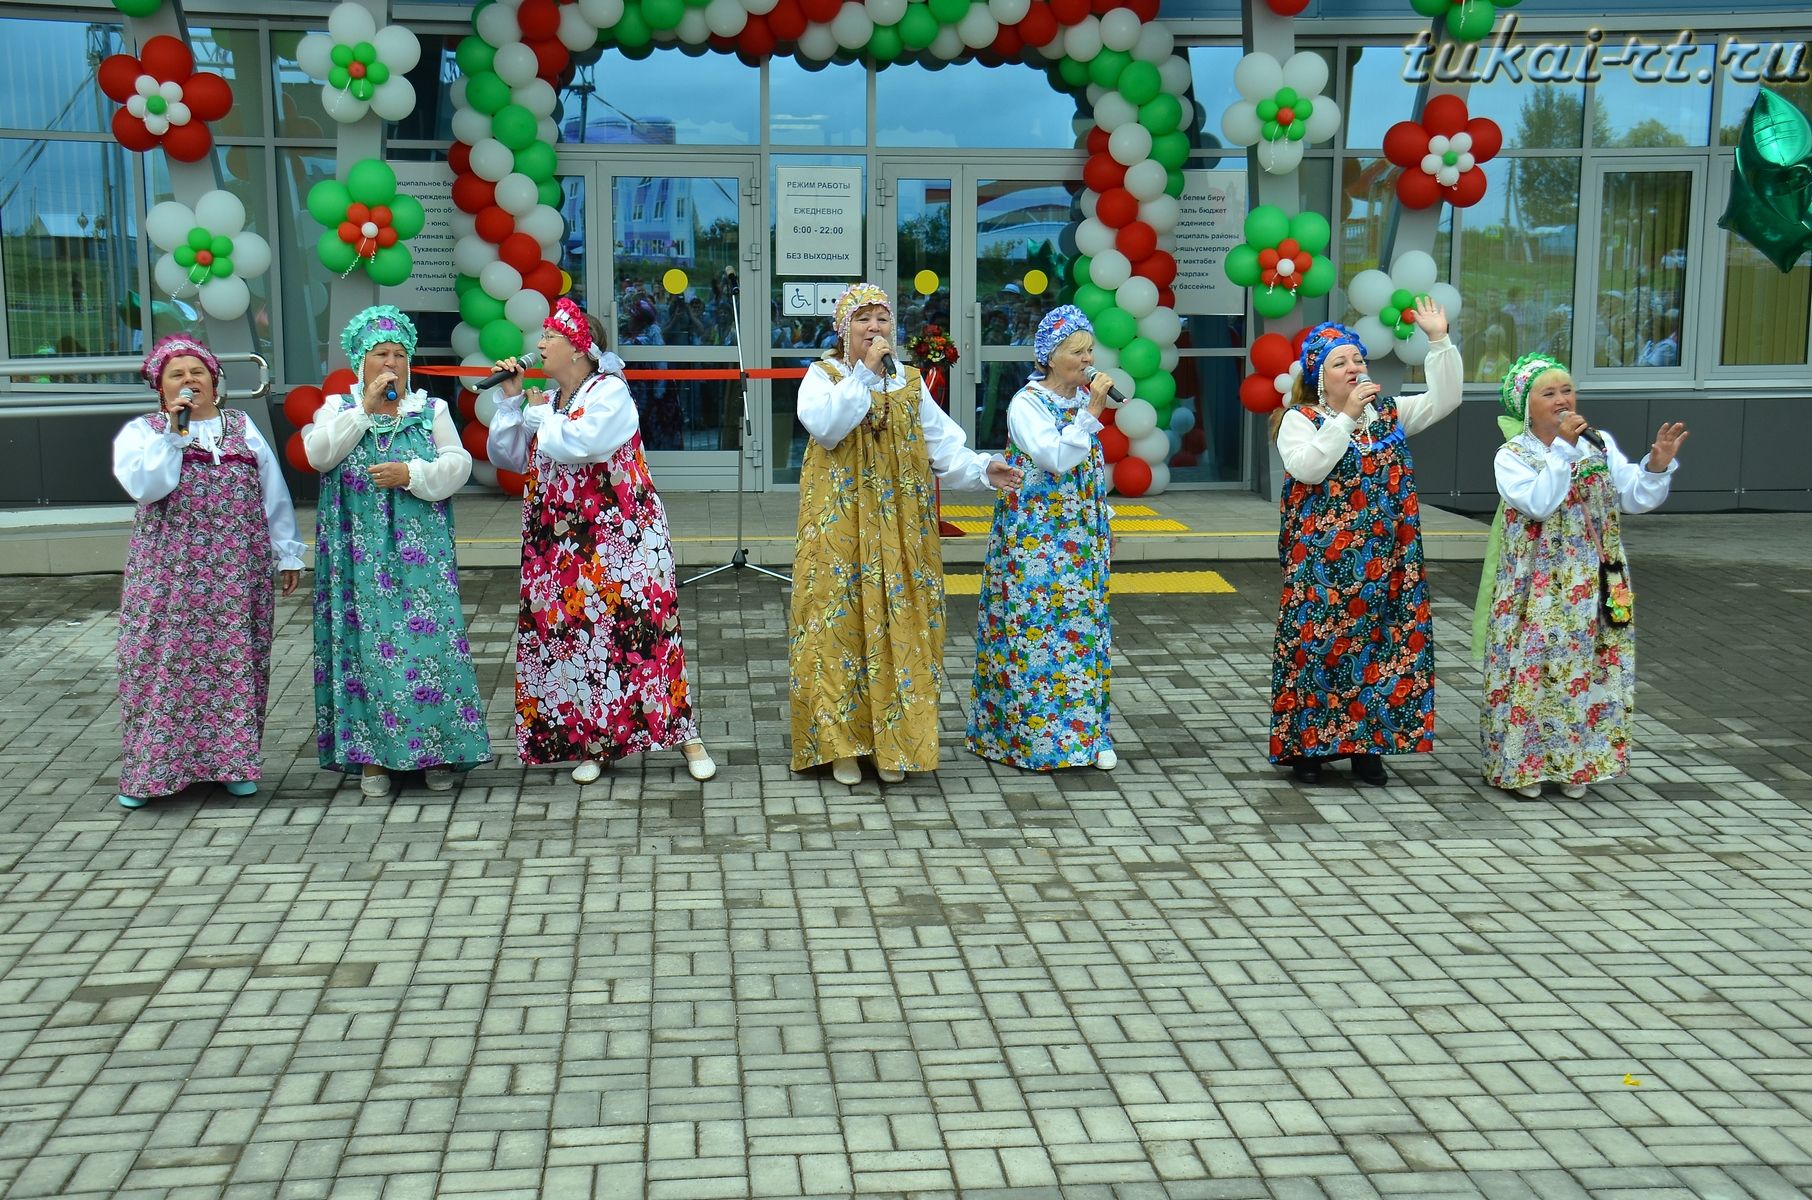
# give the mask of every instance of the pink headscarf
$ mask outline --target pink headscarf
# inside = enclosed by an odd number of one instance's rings
[[[141,375],[154,392],[159,391],[162,373],[171,359],[187,356],[198,358],[208,369],[213,378],[217,394],[222,389],[223,371],[218,359],[207,347],[186,333],[172,333],[158,340],[152,347],[141,368]]]
[[[580,352],[597,361],[601,356],[600,352],[594,345],[593,338],[583,312],[579,306],[568,297],[559,297],[553,311],[543,324],[544,329],[564,337]]]

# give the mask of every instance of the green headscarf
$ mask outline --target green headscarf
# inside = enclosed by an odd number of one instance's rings
[[[1534,352],[1520,357],[1506,372],[1500,384],[1500,401],[1504,410],[1497,420],[1505,442],[1511,442],[1525,431],[1528,394],[1534,381],[1549,371],[1567,371],[1565,365],[1546,353]],[[1490,530],[1473,616],[1471,651],[1475,661],[1484,659],[1497,569],[1501,555],[1505,506],[1500,497]]]

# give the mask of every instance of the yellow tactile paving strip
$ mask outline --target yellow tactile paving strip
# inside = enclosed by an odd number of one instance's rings
[[[1189,531],[1189,527],[1181,522],[1165,518],[1138,518],[1124,519],[1117,517],[1110,521],[1110,530],[1115,533],[1184,533]],[[949,519],[947,509],[945,519],[968,534],[984,534],[990,530],[990,520],[960,519]]]
[[[946,519],[967,518],[982,518],[991,519],[993,511],[992,506],[951,504],[942,506],[941,513]],[[1155,517],[1159,515],[1154,509],[1144,505],[1132,505],[1115,503],[1111,497],[1109,502],[1114,509],[1117,517]]]
[[[1209,570],[1189,571],[1135,571],[1115,572],[1110,579],[1110,595],[1193,594],[1234,594],[1236,589],[1217,572]],[[982,579],[981,574],[947,574],[945,580],[947,594],[960,596],[979,595]]]

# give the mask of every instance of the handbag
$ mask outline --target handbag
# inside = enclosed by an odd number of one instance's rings
[[[1629,581],[1627,569],[1622,561],[1601,560],[1599,572],[1600,576],[1600,601],[1601,611],[1606,624],[1618,628],[1630,625],[1633,621],[1634,596]]]

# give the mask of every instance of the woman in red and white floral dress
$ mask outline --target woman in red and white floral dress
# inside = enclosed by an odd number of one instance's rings
[[[694,779],[710,779],[717,769],[698,736],[688,688],[669,525],[644,459],[636,407],[622,374],[623,362],[605,350],[603,327],[564,297],[545,323],[538,350],[556,389],[523,388],[524,365],[514,357],[497,364],[514,375],[502,385],[488,439],[488,458],[498,467],[525,474],[522,595],[517,638],[516,723],[519,757],[529,765],[577,762],[572,777],[583,785],[599,778],[603,764],[634,754],[681,746]]]

